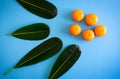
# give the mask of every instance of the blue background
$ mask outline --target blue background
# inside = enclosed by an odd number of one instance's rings
[[[71,44],[75,44],[79,45],[82,51],[81,57],[79,59],[71,69],[66,73],[59,78],[60,79],[120,79],[120,27],[120,11],[119,7],[120,5],[120,1],[118,0],[48,0],[51,2],[57,7],[58,11],[58,15],[53,19],[48,20],[37,16],[31,13],[26,10],[14,0],[0,0],[0,79],[47,79],[49,75],[51,69],[55,61],[61,52],[64,48]],[[15,70],[8,75],[4,77],[1,75],[11,68],[29,51],[36,46],[45,40],[35,41],[22,40],[11,36],[6,36],[6,34],[9,34],[21,27],[27,25],[34,23],[39,23],[45,23],[49,25],[51,30],[51,32],[48,38],[54,37],[56,36],[62,39],[64,44],[62,49],[59,53],[52,57],[44,61],[37,64],[25,67],[19,68]],[[95,37],[94,41],[88,42],[86,41],[81,38],[81,35],[77,37],[70,35],[68,30],[70,25],[75,23],[80,24],[83,30],[91,28],[95,28],[94,27],[90,27],[86,25],[84,21],[80,22],[76,22],[71,19],[71,14],[74,9],[80,9],[84,11],[85,15],[90,14],[88,13],[93,13],[97,14],[99,18],[99,23],[96,25],[100,24],[104,24],[107,28],[107,35],[104,37]]]

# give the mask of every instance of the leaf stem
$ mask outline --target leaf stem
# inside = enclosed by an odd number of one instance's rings
[[[6,36],[12,36],[12,34],[6,34]]]
[[[15,69],[13,68],[9,70],[2,75],[5,76],[7,75]]]

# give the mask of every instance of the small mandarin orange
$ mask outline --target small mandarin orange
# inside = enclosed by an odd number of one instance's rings
[[[81,32],[81,27],[77,24],[72,24],[69,29],[70,34],[72,34],[74,36],[78,36]]]
[[[86,30],[84,30],[82,34],[82,37],[84,40],[91,41],[94,39],[94,32],[92,30],[88,29]]]
[[[103,25],[99,25],[94,28],[94,32],[96,36],[101,36],[99,37],[104,36],[105,36],[107,31],[106,27]]]
[[[72,19],[78,22],[83,20],[84,16],[84,14],[82,10],[76,9],[78,10],[74,10],[72,14]]]
[[[98,16],[95,14],[92,13],[87,15],[85,20],[87,25],[92,26],[96,25],[98,21]]]

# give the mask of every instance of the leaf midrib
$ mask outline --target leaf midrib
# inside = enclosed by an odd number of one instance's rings
[[[50,79],[52,79],[55,75],[62,67],[71,57],[77,49],[74,51],[73,52],[63,63],[62,65],[61,63],[61,65],[57,70],[51,77]]]
[[[28,32],[18,33],[14,33],[11,35],[19,35],[30,34],[38,33],[43,32],[48,32],[46,31],[36,31],[34,32]]]
[[[20,0],[25,3],[33,6],[46,11],[52,14],[54,14],[52,12],[47,10],[47,9],[40,7],[28,2],[23,0]]]
[[[46,51],[52,48],[58,44],[56,44],[52,46],[41,53],[39,53],[39,54],[32,57],[26,61],[22,63],[19,65],[18,66],[18,67],[29,61],[42,54]]]

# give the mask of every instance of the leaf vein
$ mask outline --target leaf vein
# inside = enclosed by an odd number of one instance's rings
[[[54,14],[50,11],[49,11],[46,9],[33,4],[23,0],[20,0],[25,3],[33,6],[46,11],[52,14]]]
[[[61,63],[61,65],[57,70],[52,76],[50,79],[52,79],[55,75],[62,67],[70,58],[74,53],[76,50],[74,51],[73,52],[63,63],[62,65]]]
[[[20,66],[29,61],[42,54],[46,51],[54,47],[55,45],[56,47],[56,44],[54,45],[49,48],[48,48],[44,51],[39,54],[32,57],[26,61],[22,63],[19,65],[17,66]]]
[[[44,32],[46,31],[38,31],[34,32],[28,32],[24,33],[26,32],[22,33],[14,33],[11,35],[19,35],[30,34],[37,33]]]

